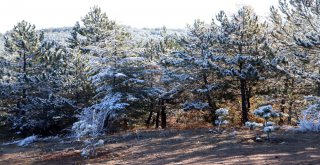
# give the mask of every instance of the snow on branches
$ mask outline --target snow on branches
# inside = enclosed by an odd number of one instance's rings
[[[278,126],[274,126],[274,123],[269,121],[267,121],[271,118],[275,118],[280,116],[279,112],[274,111],[271,105],[266,105],[260,107],[255,110],[254,110],[253,114],[258,117],[262,118],[266,121],[264,122],[266,123],[262,124],[254,122],[249,122],[249,121],[245,123],[246,124],[244,125],[252,130],[256,128],[256,127],[260,127],[263,126],[263,130],[266,134],[267,132],[267,140],[270,140],[270,133],[280,128]]]
[[[207,103],[199,102],[195,101],[191,102],[186,101],[183,105],[183,109],[186,110],[191,110],[195,109],[197,110],[201,110],[209,108],[209,104]]]
[[[305,99],[312,102],[313,103],[306,108],[306,109],[301,112],[301,117],[299,118],[299,122],[298,126],[299,126],[298,130],[302,132],[320,132],[320,99],[319,97],[311,96],[306,96]]]
[[[215,115],[217,116],[217,120],[215,120],[215,124],[218,125],[218,132],[220,132],[220,129],[221,125],[230,123],[227,120],[227,118],[229,114],[229,110],[224,108],[220,108],[216,110]]]
[[[279,117],[279,113],[273,110],[271,105],[265,105],[267,106],[262,106],[257,109],[253,112],[254,115],[265,119],[266,123],[272,116],[272,118]]]
[[[121,102],[122,95],[120,93],[116,93],[112,95],[111,94],[104,97],[104,98],[100,103],[92,105],[92,106],[84,109],[79,117],[79,121],[73,124],[72,130],[73,130],[78,138],[89,135],[89,136],[94,137],[95,137],[102,133],[106,119],[110,117],[114,117],[117,113],[118,111],[123,110],[126,106],[130,105],[129,104]]]
[[[250,128],[250,130],[253,130],[258,127],[263,127],[263,124],[261,123],[259,123],[247,121],[245,124],[246,127]]]

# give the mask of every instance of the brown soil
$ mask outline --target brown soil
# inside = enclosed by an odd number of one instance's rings
[[[67,142],[63,143],[57,142],[36,142],[27,147],[18,147],[14,145],[0,146],[0,165],[17,164],[41,164],[45,165],[52,164],[118,164],[116,165],[125,164],[139,165],[146,164],[241,164],[289,164],[320,164],[320,134],[311,133],[305,134],[301,133],[297,133],[281,130],[272,134],[272,139],[269,141],[256,142],[254,139],[255,132],[248,130],[238,131],[236,136],[230,130],[220,134],[214,133],[210,133],[208,128],[197,128],[199,129],[179,130],[168,129],[166,130],[144,130],[122,133],[108,136],[103,138],[106,144],[97,149],[98,154],[95,158],[85,159],[80,156],[82,142]]]

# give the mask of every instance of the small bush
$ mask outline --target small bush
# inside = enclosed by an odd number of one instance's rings
[[[299,126],[299,131],[306,132],[320,132],[320,99],[319,97],[315,97],[309,96],[305,98],[307,101],[311,101],[312,103],[306,109],[302,111],[298,126]]]
[[[254,110],[253,114],[257,117],[263,118],[264,120],[264,124],[253,122],[247,122],[245,123],[246,127],[250,128],[252,130],[256,128],[256,127],[260,127],[263,126],[263,130],[266,134],[267,132],[267,140],[270,140],[270,133],[280,128],[276,126],[274,126],[274,123],[269,121],[270,118],[275,118],[280,116],[280,113],[273,110],[272,106],[270,105],[265,105],[267,106],[262,106],[255,110]]]
[[[48,99],[43,99],[36,97],[28,97],[25,103],[20,104],[12,111],[8,117],[8,124],[12,127],[10,128],[19,134],[28,135],[36,134],[47,135],[55,134],[69,126],[74,122],[75,118],[74,116],[76,108],[70,100],[61,97],[50,95]]]

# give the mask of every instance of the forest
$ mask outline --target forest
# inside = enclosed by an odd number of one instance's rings
[[[107,13],[97,6],[91,7],[87,14],[80,17],[73,27],[61,27],[39,30],[32,23],[25,21],[18,22],[13,28],[0,36],[0,164],[124,164],[280,164],[317,164],[320,160],[319,138],[320,126],[320,18],[320,0],[280,0],[278,6],[270,6],[270,14],[265,18],[258,17],[251,6],[241,6],[236,13],[231,14],[221,11],[209,23],[198,19],[184,29],[146,28],[140,29],[120,24],[108,18]]]

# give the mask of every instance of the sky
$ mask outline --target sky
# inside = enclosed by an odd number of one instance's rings
[[[255,10],[258,15],[263,16],[268,14],[270,5],[277,5],[278,0],[0,0],[0,33],[3,33],[11,29],[19,22],[24,20],[36,25],[37,29],[57,27],[68,27],[72,26],[89,12],[90,8],[96,5],[100,7],[107,15],[111,20],[115,20],[117,23],[139,28],[145,27],[152,28],[165,26],[168,28],[185,28],[187,24],[192,24],[195,19],[200,19],[209,23],[219,11],[224,10],[229,14],[236,12],[242,5],[251,5]]]

